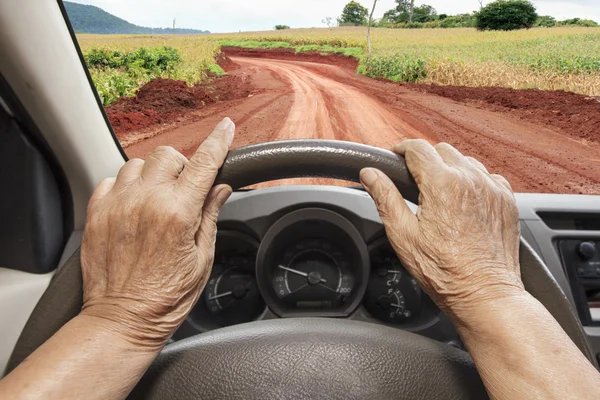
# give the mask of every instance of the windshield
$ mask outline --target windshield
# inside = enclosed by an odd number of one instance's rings
[[[63,2],[93,80],[115,134],[128,157],[146,157],[156,146],[170,145],[189,157],[222,118],[229,117],[238,125],[233,147],[278,140],[308,138],[346,140],[390,149],[404,139],[421,138],[434,143],[446,141],[465,154],[482,161],[491,172],[505,175],[516,192],[600,194],[600,26],[600,4],[594,1],[574,0],[566,4],[547,0],[497,2],[469,0],[450,2],[440,0],[316,1],[233,0],[200,2],[173,0],[166,2],[131,0],[81,0]],[[502,7],[509,2],[518,16]]]

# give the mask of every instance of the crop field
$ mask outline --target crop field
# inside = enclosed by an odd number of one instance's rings
[[[168,144],[189,157],[223,116],[231,117],[238,129],[233,147],[276,140],[314,138],[344,140],[386,148],[408,138],[420,138],[433,142],[447,141],[464,153],[483,161],[490,170],[504,175],[517,192],[600,193],[600,28],[565,27],[503,32],[479,32],[473,29],[374,29],[372,55],[367,55],[365,28],[304,29],[220,35],[78,35],[79,41],[118,140],[130,157],[145,157],[158,146]]]
[[[134,57],[129,66],[112,63],[113,68],[102,63],[90,66],[94,81],[106,105],[123,96],[131,96],[143,84],[157,77],[164,77],[185,81],[190,85],[204,81],[208,70],[218,75],[222,72],[214,61],[222,44],[250,47],[292,47],[299,51],[339,52],[360,59],[359,73],[372,77],[404,82],[434,83],[442,85],[469,86],[498,86],[518,89],[533,88],[552,90],[564,90],[592,96],[600,96],[600,28],[541,28],[509,32],[478,32],[473,29],[373,29],[373,55],[367,58],[365,28],[301,29],[221,35],[174,36],[166,35],[141,36],[125,35],[77,35],[84,54],[97,50],[117,52],[116,57],[122,58],[123,54],[136,52],[141,48],[150,51],[159,48],[175,49],[178,56],[167,68],[147,68],[148,60],[136,61]]]

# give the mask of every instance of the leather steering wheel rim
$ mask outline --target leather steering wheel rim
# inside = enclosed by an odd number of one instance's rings
[[[213,398],[248,399],[282,398],[426,398],[430,399],[483,398],[487,396],[472,359],[465,352],[420,336],[389,327],[353,321],[307,318],[260,321],[228,327],[192,337],[166,347],[133,392],[131,397],[156,398]],[[403,158],[391,152],[353,143],[329,141],[303,140],[270,143],[242,148],[230,152],[217,180],[238,188],[269,180],[313,176],[358,181],[358,172],[365,166],[379,168],[389,175],[408,200],[417,202],[418,190],[407,169]],[[78,250],[57,273],[34,310],[21,335],[9,362],[8,372],[14,368],[79,312],[82,305],[82,283],[80,258]],[[526,289],[547,308],[590,361],[596,366],[595,357],[588,344],[583,329],[568,300],[542,261],[525,241],[521,241],[520,258],[523,279]]]

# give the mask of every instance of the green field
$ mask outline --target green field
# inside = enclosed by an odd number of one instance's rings
[[[185,80],[190,85],[202,82],[207,76],[206,71],[220,72],[214,61],[221,45],[234,45],[252,47],[286,47],[301,51],[311,51],[343,53],[361,60],[358,72],[369,76],[394,80],[464,86],[499,86],[515,88],[532,88],[569,91],[594,96],[600,96],[600,28],[565,27],[555,28],[541,28],[508,32],[479,32],[472,28],[452,29],[373,29],[373,54],[369,57],[366,53],[366,28],[296,29],[292,30],[215,35],[77,35],[84,54],[89,55],[94,50],[105,50],[118,53],[117,58],[126,58],[125,64],[89,63],[92,75],[105,104],[109,104],[119,97],[131,95],[144,83],[157,77]],[[142,54],[166,52],[177,55],[166,68],[158,67],[152,57],[124,57],[123,54],[139,54],[140,48],[147,49]]]

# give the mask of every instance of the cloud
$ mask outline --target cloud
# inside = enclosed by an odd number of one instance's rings
[[[293,27],[320,27],[325,26],[320,22],[326,17],[338,17],[348,0],[175,0],[71,0],[79,3],[95,5],[110,13],[137,25],[153,27],[167,27],[172,25],[172,20],[176,18],[178,27],[208,30],[212,32],[226,32],[271,30],[276,24],[284,24]],[[600,22],[600,0],[533,0],[540,14],[554,16],[559,19],[578,17],[594,19]],[[471,12],[479,8],[478,0],[416,0],[417,4],[429,4],[435,7],[439,13],[454,14]],[[386,11],[394,7],[394,0],[379,0],[376,14],[379,18]],[[359,0],[364,5],[370,8],[371,0]]]

